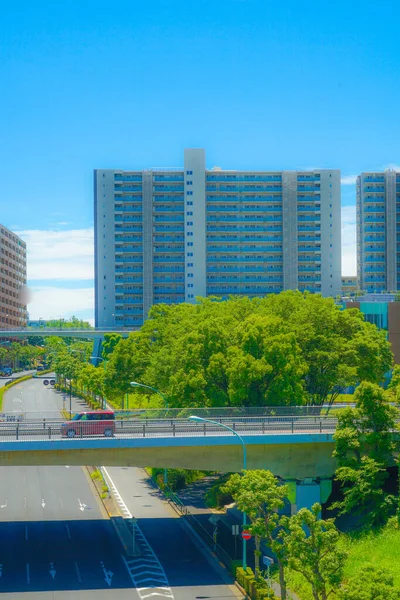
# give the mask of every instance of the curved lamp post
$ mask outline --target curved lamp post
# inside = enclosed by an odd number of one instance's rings
[[[146,388],[152,391],[157,394],[163,399],[165,407],[165,409],[168,409],[168,402],[164,394],[158,390],[148,385],[140,383],[140,382],[133,381],[129,384],[133,387],[141,387]],[[164,485],[167,485],[167,468],[164,468]]]
[[[212,420],[193,415],[189,417],[189,421],[209,423],[226,429],[232,433],[238,438],[242,445],[243,449],[243,470],[247,470],[247,451],[245,443],[243,439],[235,430],[224,424],[217,421]],[[242,538],[243,544],[243,553],[242,566],[245,571],[247,567],[246,540]],[[243,529],[247,528],[246,527],[247,521],[247,516],[245,512],[243,512]]]

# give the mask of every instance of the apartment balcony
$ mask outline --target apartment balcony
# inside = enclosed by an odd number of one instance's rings
[[[384,258],[379,258],[372,256],[370,257],[366,257],[364,260],[365,263],[380,263],[384,264],[386,261],[386,259]]]
[[[117,243],[121,244],[131,242],[136,242],[139,238],[141,242],[143,240],[142,235],[136,236],[138,235],[132,236],[124,236],[116,233],[115,237],[115,241],[116,245]],[[135,231],[142,233],[142,228],[140,227],[141,228],[136,228]]]
[[[168,287],[154,286],[154,294],[183,294],[185,291],[185,286],[177,286],[179,285],[172,287]]]
[[[363,188],[364,193],[380,193],[385,192],[385,186],[383,185],[378,185],[376,186],[364,186],[364,190]]]
[[[143,303],[143,299],[142,297],[138,298],[134,298],[132,297],[130,298],[126,297],[122,300],[119,300],[119,299],[115,301],[116,307],[120,307],[128,305],[138,304],[142,305]]]
[[[142,186],[141,184],[135,185],[119,185],[115,184],[114,187],[114,191],[115,193],[122,192],[135,192],[142,193]]]
[[[231,193],[250,192],[254,191],[257,192],[282,192],[282,185],[250,185],[237,185],[236,183],[232,183],[232,185],[214,185],[210,183],[206,185],[206,189],[207,193],[215,191],[216,192],[222,191],[223,192],[233,192]]]
[[[116,255],[129,253],[136,252],[142,252],[143,250],[143,246],[138,243],[138,245],[127,245],[122,247],[115,247],[115,251]]]
[[[321,281],[321,277],[319,275],[315,275],[314,277],[307,276],[303,276],[299,275],[298,278],[298,282],[301,283],[305,283],[309,285],[311,285]]]
[[[172,175],[154,175],[153,178],[153,182],[176,182],[183,183],[184,181],[184,175],[174,174],[170,174]]]
[[[386,269],[386,265],[371,265],[367,267],[364,270],[365,273],[373,272],[380,273],[385,273]]]
[[[127,273],[137,272],[137,269],[132,267],[124,266],[116,266],[115,272],[119,275],[117,276],[124,276],[126,272]],[[118,277],[115,278],[118,279]]]
[[[184,207],[180,205],[176,205],[172,204],[170,205],[154,205],[154,213],[167,212],[167,213],[172,212],[177,213],[175,212],[181,213],[184,211]]]
[[[156,265],[158,266],[154,266],[153,271],[155,273],[184,273],[186,268],[182,265],[168,266],[169,265],[160,266]]]
[[[383,205],[379,206],[368,206],[365,208],[364,209],[364,213],[368,213],[385,214],[385,206]]]
[[[298,175],[297,177],[297,181],[300,182],[320,182],[320,176],[319,174],[317,175]]]
[[[310,191],[315,192],[320,192],[320,187],[315,186],[311,185],[298,185],[298,192]]]
[[[371,203],[376,204],[377,202],[378,201],[384,203],[385,201],[385,197],[384,195],[380,196],[374,196],[376,195],[372,196],[364,196],[363,201],[363,203],[367,204]]]
[[[178,235],[174,236],[166,235],[165,236],[161,235],[154,235],[153,237],[153,241],[156,242],[170,242],[179,243],[184,242],[185,238],[184,235]]]
[[[184,195],[182,194],[172,194],[168,195],[154,195],[153,197],[153,201],[157,206],[157,203],[163,202],[168,203],[175,204],[181,203],[182,207],[182,211],[183,210],[184,202]]]
[[[174,186],[165,185],[160,185],[154,184],[153,187],[153,193],[158,193],[156,192],[162,193],[166,192],[183,193],[184,191],[184,185],[178,184]]]
[[[177,284],[184,283],[185,279],[184,275],[183,274],[177,277],[174,277],[166,275],[160,276],[153,276],[153,282],[154,284],[163,283],[168,284],[175,283]]]
[[[157,233],[165,232],[167,234],[176,232],[179,233],[184,233],[184,225],[178,225],[174,226],[153,226],[153,231]]]
[[[180,255],[172,256],[160,256],[154,255],[153,258],[153,262],[156,263],[184,262],[185,258],[183,254],[178,254]]]
[[[365,184],[374,183],[379,183],[384,184],[384,177],[365,177],[363,180],[364,185]]]
[[[246,175],[246,176],[238,174],[236,175],[210,175],[206,174],[206,182],[229,182],[236,183],[243,182],[247,183],[256,182],[263,182],[268,183],[273,182],[277,182],[281,183],[282,178],[281,175]]]
[[[364,241],[365,242],[383,242],[385,241],[385,237],[384,233],[383,235],[376,234],[373,236],[374,235],[365,236]],[[384,247],[385,246],[382,246],[382,250]]]
[[[114,174],[114,181],[123,182],[130,182],[134,181],[141,182],[142,180],[142,175],[140,174],[133,175],[121,174]]]
[[[116,266],[117,267],[123,264],[138,262],[142,263],[142,255],[140,254],[137,256],[127,257],[125,256],[121,257],[117,256],[115,260]]]
[[[139,280],[135,278],[131,277],[127,277],[119,278],[121,277],[116,277],[116,288],[120,289],[119,288],[124,286],[125,284],[132,283],[136,284],[137,283],[143,284],[143,280],[142,276]]]
[[[157,223],[166,222],[164,223],[172,222],[177,223],[184,222],[184,216],[181,212],[181,214],[168,215],[168,214],[161,215],[157,215],[153,216],[153,223]]]

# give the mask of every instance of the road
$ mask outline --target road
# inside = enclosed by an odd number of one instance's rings
[[[132,562],[124,559],[112,525],[107,518],[84,469],[66,466],[52,467],[0,468],[0,592],[3,598],[27,600],[29,596],[39,592],[41,598],[85,600],[92,598],[119,600],[145,598],[147,589],[153,600],[194,600],[200,597],[229,600],[242,597],[235,589],[225,583],[223,574],[210,565],[182,527],[169,507],[150,486],[140,470],[116,468],[111,470],[117,488],[121,486],[121,501],[130,505],[142,531],[138,537],[144,544],[146,554]],[[52,414],[62,406],[62,395],[44,386],[42,380],[29,380],[11,388],[5,395],[3,410],[7,412],[36,410]],[[73,411],[82,410],[81,406],[74,402]]]

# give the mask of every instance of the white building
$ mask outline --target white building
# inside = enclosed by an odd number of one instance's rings
[[[217,167],[206,169],[204,149],[187,149],[184,153],[184,167],[175,169],[154,169],[139,171],[96,170],[94,175],[95,193],[95,326],[137,327],[142,324],[151,306],[156,303],[195,302],[196,296],[215,295],[225,297],[236,294],[254,297],[289,289],[309,290],[327,296],[336,296],[341,290],[341,200],[340,170],[288,171],[267,172],[226,170]]]
[[[400,289],[400,219],[400,172],[388,170],[384,172],[374,172],[362,173],[357,179],[357,267],[360,289],[370,292],[380,292],[384,291],[393,292]]]

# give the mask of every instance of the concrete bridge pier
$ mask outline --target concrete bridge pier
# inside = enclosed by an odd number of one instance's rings
[[[104,337],[95,337],[94,340],[91,361],[94,366],[98,366],[99,360],[102,356],[102,347],[104,339]]]
[[[291,514],[294,514],[302,508],[310,509],[317,502],[321,504],[325,503],[328,499],[332,491],[332,479],[306,478],[305,479],[286,482],[289,487],[289,500],[291,504]]]

